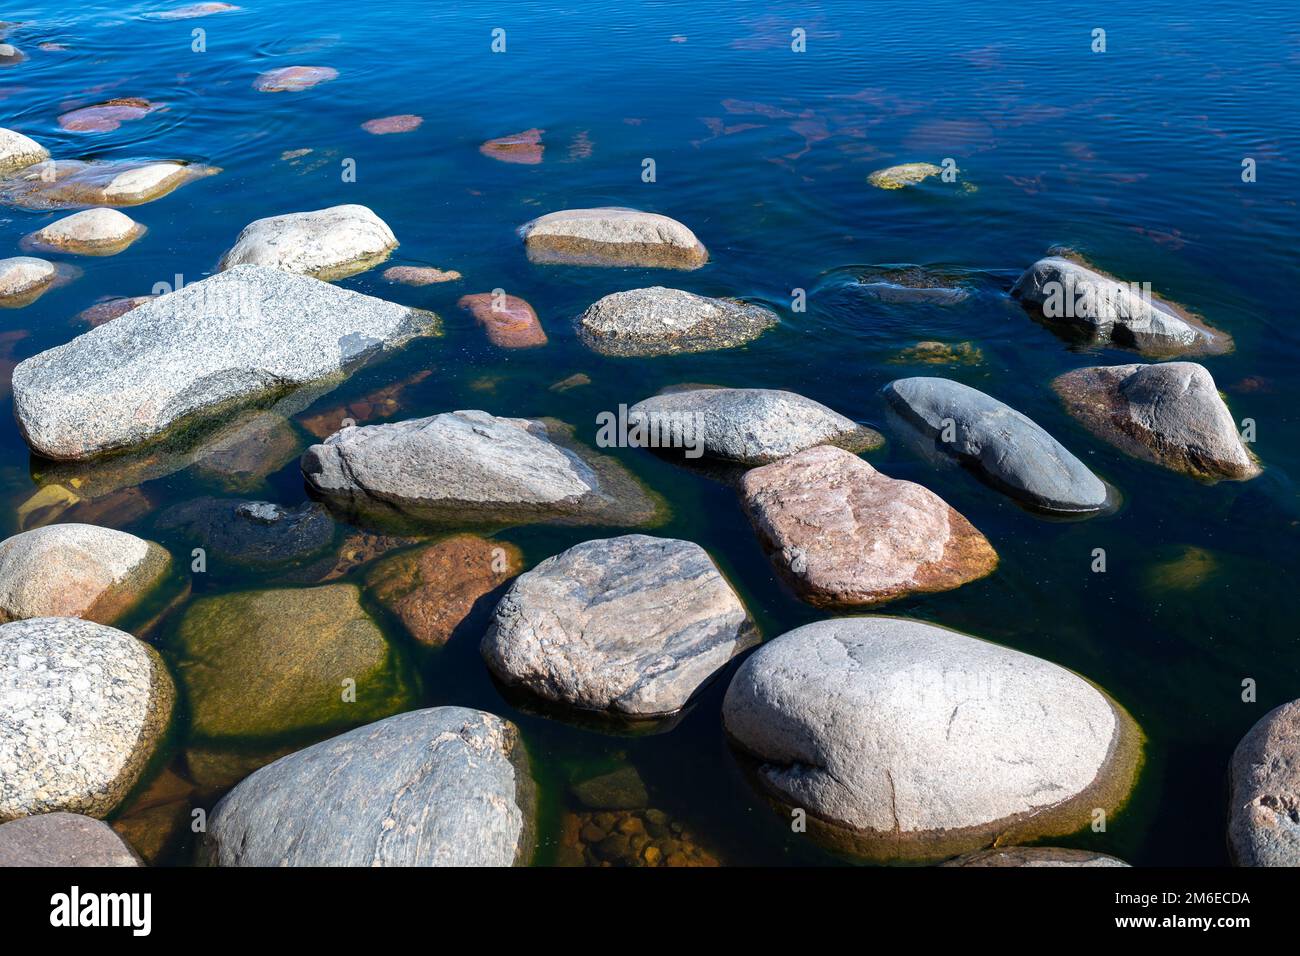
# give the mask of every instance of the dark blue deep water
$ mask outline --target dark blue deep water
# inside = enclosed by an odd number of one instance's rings
[[[1112,4],[583,2],[243,2],[240,10],[189,21],[149,19],[164,3],[17,4],[4,14],[27,61],[0,71],[0,123],[44,142],[58,159],[168,158],[210,163],[222,171],[129,212],[150,231],[114,258],[56,257],[81,273],[27,308],[0,312],[7,406],[11,364],[85,331],[75,315],[98,300],[207,276],[243,226],[257,217],[347,203],[364,203],[388,221],[401,243],[392,262],[459,270],[464,281],[418,288],[387,283],[377,268],[342,285],[441,313],[447,332],[359,372],[315,407],[325,409],[428,369],[432,374],[402,393],[401,418],[465,408],[566,420],[591,444],[597,415],[681,381],[793,389],[881,429],[890,441],[868,459],[889,475],[921,482],[943,496],[986,535],[1002,556],[995,575],[957,590],[888,606],[1048,658],[1094,679],[1129,709],[1148,735],[1147,760],[1134,800],[1106,829],[1067,841],[1149,865],[1224,865],[1225,769],[1236,740],[1269,708],[1300,696],[1296,614],[1300,455],[1296,323],[1300,30],[1279,4],[1149,3],[1130,9]],[[1005,294],[1019,272],[1058,243],[1193,309],[1235,338],[1235,352],[1204,359],[1238,420],[1254,419],[1263,474],[1250,482],[1206,484],[1125,457],[1068,418],[1047,383],[1070,368],[1135,360],[1130,352],[1070,345],[1032,320]],[[626,761],[635,765],[661,806],[727,864],[831,863],[758,802],[730,759],[718,719],[727,672],[670,733],[618,737],[525,713],[502,698],[476,654],[481,614],[444,651],[408,653],[424,705],[456,703],[490,709],[520,724],[543,792],[540,863],[555,858],[568,780]],[[1044,521],[959,470],[937,468],[909,449],[886,416],[880,386],[906,374],[950,374],[1038,420],[1123,494],[1116,513],[1082,522]],[[570,321],[600,295],[655,283],[767,302],[783,324],[746,348],[680,357],[617,361],[584,349]],[[729,489],[635,449],[611,452],[671,504],[672,520],[654,533],[696,540],[716,556],[769,638],[821,616],[779,584]],[[711,263],[694,273],[530,266],[515,229],[544,211],[599,205],[633,206],[682,219],[711,251]],[[194,470],[165,475],[106,502],[93,518],[188,552],[190,543],[154,526],[163,508],[202,495],[253,497],[295,506],[307,499],[294,456],[265,480],[235,490]],[[855,266],[906,262],[969,271],[979,291],[959,305],[889,304],[844,292]],[[509,352],[492,347],[456,299],[500,287],[533,303],[551,340],[545,349]],[[43,475],[7,413],[0,422],[0,531],[13,534]],[[112,97],[142,97],[166,107],[106,133],[61,130],[59,114]],[[869,172],[898,162],[956,160],[960,182],[887,192],[867,185]],[[251,83],[265,69],[302,64],[334,67],[339,78],[301,93],[259,94]],[[899,363],[897,353],[923,339],[973,343],[983,362],[946,368]],[[544,162],[508,165],[479,154],[480,142],[531,128],[543,128]],[[506,529],[532,564],[593,534],[591,529]],[[195,596],[275,583],[275,574],[246,575],[218,563],[192,581]],[[0,256],[16,255],[18,239],[59,214],[0,207]],[[364,120],[407,112],[424,117],[417,131],[380,137],[362,130]],[[23,521],[85,520],[83,510],[26,511]],[[184,719],[165,762],[186,776]],[[561,393],[548,386],[578,372],[592,383]],[[1107,573],[1091,572],[1093,549],[1106,549]],[[491,52],[492,29],[506,30],[506,53]],[[1106,52],[1091,52],[1093,28],[1106,30]],[[792,29],[806,31],[807,52],[791,51]],[[791,310],[793,289],[807,290],[807,311]],[[1257,682],[1257,701],[1242,702],[1245,679]],[[656,182],[642,182],[644,159],[655,160]],[[1255,160],[1257,181],[1242,182],[1245,158]],[[175,613],[156,638],[165,655]],[[193,52],[194,28],[205,29],[205,52]],[[183,839],[168,859],[189,859]],[[192,797],[210,808],[219,792]]]

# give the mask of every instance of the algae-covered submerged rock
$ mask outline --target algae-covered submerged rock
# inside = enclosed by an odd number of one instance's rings
[[[665,216],[619,206],[568,210],[547,214],[524,225],[520,230],[529,260],[538,263],[600,266],[655,267],[691,270],[699,268],[708,261],[708,252],[691,230],[681,223]]]
[[[943,168],[934,164],[925,162],[915,162],[893,166],[872,172],[867,179],[871,185],[884,190],[896,190],[915,185],[931,177],[943,173]]]
[[[435,315],[337,288],[320,281],[259,266],[240,266],[147,302],[120,317],[20,363],[13,374],[15,415],[26,440],[39,455],[58,460],[78,460],[149,441],[178,424],[290,391],[296,387],[336,378],[356,363],[377,351],[393,348],[438,328]]]
[[[210,741],[259,739],[349,726],[390,715],[412,702],[411,690],[394,653],[376,624],[360,605],[360,590],[354,585],[336,584],[312,588],[278,589],[228,594],[194,601],[183,619],[177,636],[178,670],[192,710],[192,733]]]
[[[528,864],[535,844],[535,788],[517,727],[491,713],[459,707],[438,707],[401,714],[354,730],[285,757],[249,776],[214,808],[200,853],[204,862],[220,866],[504,866]]]
[[[1142,734],[1124,709],[1082,677],[1047,661],[930,624],[901,618],[861,617],[822,621],[793,630],[766,644],[741,664],[722,705],[726,733],[751,760],[759,786],[780,805],[807,810],[810,836],[839,851],[876,861],[930,862],[993,845],[1073,833],[1091,823],[1098,808],[1111,815],[1125,803],[1137,777]]]

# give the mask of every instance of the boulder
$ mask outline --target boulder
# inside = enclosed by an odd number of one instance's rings
[[[506,163],[533,165],[542,163],[545,146],[541,143],[545,129],[532,128],[522,132],[486,141],[479,148],[480,154]]]
[[[332,505],[351,514],[462,524],[469,522],[633,525],[653,521],[659,505],[618,462],[572,443],[567,426],[560,422],[496,417],[482,411],[458,411],[395,423],[345,428],[305,452],[301,468],[310,487]]]
[[[855,287],[870,296],[883,302],[895,304],[926,303],[940,305],[952,305],[963,301],[969,297],[971,291],[962,280],[918,266],[879,266],[860,270],[856,278]]]
[[[159,655],[149,646],[114,628],[76,618],[46,617],[0,624],[0,822],[55,811],[69,811],[102,818],[111,812],[133,788],[168,727],[175,697],[174,685]]]
[[[381,631],[360,604],[360,588],[350,584],[334,584],[310,588],[287,588],[226,594],[196,600],[188,608],[177,632],[178,670],[191,709],[191,734],[205,741],[265,739],[287,734],[325,731],[372,721],[399,711],[411,703],[411,692],[400,664]]]
[[[26,531],[0,542],[0,623],[38,617],[76,617],[110,625],[136,606],[163,580],[171,565],[170,555],[160,546],[124,532],[86,524],[57,524]]]
[[[780,807],[806,810],[811,836],[836,850],[878,862],[929,862],[991,846],[1071,834],[1090,824],[1097,808],[1111,815],[1127,801],[1141,763],[1142,735],[1125,710],[1085,679],[1050,662],[927,623],[900,618],[860,617],[827,620],[800,627],[766,643],[741,665],[722,704],[725,732],[745,756],[760,788]]]
[[[52,286],[57,276],[56,266],[40,258],[20,256],[0,260],[0,307],[22,307],[34,301]]]
[[[421,126],[424,118],[415,114],[400,114],[367,120],[360,125],[364,130],[374,135],[386,135],[404,133],[413,131]]]
[[[1010,293],[1050,323],[1081,333],[1093,341],[1129,348],[1153,355],[1192,354],[1222,352],[1231,348],[1231,339],[1223,333],[1211,329],[1193,315],[1155,296],[1150,290],[1134,283],[1127,283],[1065,256],[1050,256],[1035,263],[1021,275]]]
[[[410,634],[422,645],[439,646],[446,644],[480,599],[499,587],[522,570],[522,555],[515,545],[467,534],[460,534],[412,551],[407,551],[384,558],[370,569],[365,578],[368,592],[382,605],[401,620]]]
[[[692,542],[639,535],[584,542],[546,560],[517,579],[498,605],[480,649],[490,670],[507,685],[520,686],[546,700],[571,707],[637,719],[666,717],[678,713],[733,656],[758,642],[758,633],[743,604],[706,552]]]
[[[547,337],[532,306],[525,299],[503,294],[499,297],[494,293],[482,293],[463,296],[458,303],[461,308],[469,311],[483,328],[492,344],[504,348],[528,348],[547,344]]]
[[[1239,743],[1233,754],[1229,770],[1229,799],[1228,844],[1233,864],[1239,866],[1300,867],[1300,700],[1295,700],[1274,709],[1259,720]]]
[[[23,244],[29,248],[44,251],[100,256],[115,255],[124,250],[143,234],[145,229],[119,210],[108,208],[95,208],[81,211],[58,220],[25,237]]]
[[[120,297],[110,298],[96,303],[76,315],[77,320],[94,327],[104,324],[149,301],[156,296],[146,295],[144,296]]]
[[[1069,412],[1092,432],[1132,456],[1205,480],[1254,478],[1261,469],[1240,438],[1234,418],[1218,392],[1211,374],[1201,365],[1189,362],[1171,362],[1154,365],[1136,364],[1078,369],[1054,379],[1053,385]]]
[[[439,707],[400,714],[349,732],[283,758],[259,770],[235,787],[213,810],[200,852],[205,863],[223,866],[505,866],[530,862],[535,834],[535,790],[516,726],[489,713],[460,707]]]
[[[911,594],[949,590],[992,573],[997,563],[997,554],[982,534],[940,497],[916,483],[889,478],[849,452],[829,446],[819,446],[744,473],[739,484],[743,504],[753,526],[780,573],[805,601],[821,608],[849,608],[871,606]]]
[[[217,168],[198,164],[169,161],[129,160],[85,162],[71,160],[48,160],[29,165],[0,182],[0,201],[30,209],[59,209],[92,206],[134,206],[160,198],[187,183],[220,172]]]
[[[458,281],[463,278],[460,272],[452,270],[443,270],[431,267],[407,266],[393,266],[386,269],[383,274],[383,278],[388,281],[419,287],[447,282]]]
[[[1129,867],[1127,863],[1115,857],[1092,851],[1076,849],[1045,847],[999,847],[980,851],[962,856],[941,865],[948,867]]]
[[[159,516],[157,526],[159,531],[175,531],[205,548],[210,557],[244,566],[265,568],[323,556],[334,540],[336,525],[322,505],[307,503],[296,508],[287,508],[274,503],[201,497],[180,502],[170,507]]]
[[[13,374],[15,414],[24,437],[38,454],[55,460],[81,460],[155,439],[176,425],[228,413],[231,409],[286,393],[298,386],[335,379],[363,358],[437,329],[437,316],[332,286],[317,280],[257,266],[239,266],[147,302],[117,319],[19,363]]]
[[[109,826],[100,820],[74,813],[55,812],[20,818],[0,825],[0,867],[137,867],[142,864],[137,856]]]
[[[547,214],[524,225],[520,230],[529,260],[535,263],[598,266],[653,267],[694,270],[708,262],[708,252],[691,231],[681,223],[665,216],[619,206],[568,210]]]
[[[50,154],[47,149],[28,137],[11,129],[0,128],[0,173],[8,173],[47,160]]]
[[[14,66],[24,61],[27,57],[20,49],[11,44],[0,42],[0,68]]]
[[[1108,505],[1107,486],[1070,452],[1030,418],[982,392],[952,380],[934,377],[916,377],[891,381],[883,391],[893,409],[925,436],[934,438],[939,449],[973,467],[996,488],[1034,508],[1055,513],[1082,513],[1099,511]]]
[[[337,79],[338,71],[332,67],[312,66],[290,66],[269,70],[259,75],[254,81],[253,86],[257,91],[270,93],[287,91],[296,92],[309,89],[321,83]]]
[[[768,308],[734,299],[705,297],[681,290],[658,287],[652,287],[609,294],[590,306],[577,318],[577,334],[586,346],[604,355],[644,357],[718,350],[747,344],[778,323],[778,316]]]
[[[398,243],[391,228],[370,209],[362,205],[346,204],[313,211],[285,214],[256,220],[243,229],[220,263],[221,271],[245,264],[269,267],[326,280],[339,279],[365,271],[387,259]]]
[[[896,190],[918,184],[928,178],[943,173],[942,167],[927,162],[913,162],[894,166],[874,171],[868,177],[869,183],[877,188],[889,190]]]
[[[72,132],[106,132],[118,129],[122,123],[141,119],[162,107],[145,99],[134,97],[113,98],[105,102],[75,109],[60,115],[58,121],[61,128]]]
[[[861,425],[815,401],[789,391],[753,388],[688,388],[671,389],[636,404],[628,412],[628,423],[644,422],[652,440],[650,447],[670,448],[663,436],[679,432],[695,445],[688,454],[698,449],[706,458],[744,465],[763,465],[817,445],[832,445],[856,452],[879,448],[885,440],[878,432]]]

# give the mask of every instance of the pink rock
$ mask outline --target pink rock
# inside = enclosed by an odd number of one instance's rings
[[[480,145],[480,152],[484,155],[503,162],[521,164],[541,164],[544,147],[541,143],[541,138],[545,130],[534,128],[519,133],[490,140]]]
[[[151,15],[153,19],[175,20],[201,17],[222,12],[226,12],[241,9],[237,6],[222,2],[200,2]]]
[[[386,269],[383,274],[384,280],[415,286],[424,286],[444,282],[459,281],[462,277],[460,272],[452,270],[442,270],[431,267],[401,266],[394,266]]]
[[[336,79],[339,72],[333,68],[316,66],[291,66],[271,70],[261,74],[254,81],[253,87],[261,92],[302,91],[324,82]]]
[[[992,573],[998,561],[995,551],[981,533],[937,495],[916,483],[889,478],[850,452],[830,446],[817,446],[776,462],[750,470],[741,479],[741,495],[746,512],[778,570],[806,602],[824,608],[850,608],[874,605],[915,593],[945,591]]]
[[[362,124],[362,128],[368,132],[376,135],[380,135],[409,132],[418,128],[423,123],[423,117],[413,114],[401,114],[369,120]]]
[[[160,107],[147,100],[139,98],[116,98],[103,103],[70,111],[60,116],[58,120],[60,126],[65,130],[79,132],[100,132],[116,130],[120,127],[121,123],[140,119]]]
[[[77,319],[85,322],[94,327],[104,324],[151,300],[154,296],[135,296],[108,299],[97,303],[79,313]]]
[[[502,294],[482,293],[463,296],[458,303],[460,307],[468,310],[486,330],[489,340],[499,347],[512,349],[542,346],[547,343],[547,338],[536,313],[528,302],[518,297]]]

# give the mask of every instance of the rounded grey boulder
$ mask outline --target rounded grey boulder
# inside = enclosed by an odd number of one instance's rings
[[[0,822],[30,815],[65,810],[103,818],[129,793],[167,729],[175,696],[173,681],[155,650],[120,630],[76,618],[44,617],[0,625]]]
[[[1234,865],[1300,867],[1300,700],[1295,700],[1274,709],[1259,720],[1243,738],[1232,756],[1229,778],[1230,787],[1228,833],[1229,849]]]
[[[1058,513],[1095,512],[1107,506],[1108,494],[1105,484],[1055,439],[1031,419],[982,392],[952,380],[935,377],[916,377],[891,381],[883,391],[888,402],[904,419],[935,440],[941,450],[976,467],[995,487],[1035,508]]]
[[[49,262],[35,257],[20,256],[0,260],[0,307],[18,307],[29,304],[46,291],[54,282],[57,276],[57,268]]]
[[[687,457],[702,457],[744,465],[763,465],[818,445],[833,445],[856,453],[881,446],[882,436],[815,401],[789,391],[753,388],[691,388],[670,390],[637,403],[627,412],[630,425],[642,420],[653,447],[682,447]],[[674,445],[668,439],[678,434],[687,440]]]
[[[779,806],[806,810],[811,836],[839,851],[877,861],[934,861],[998,844],[1072,833],[1091,823],[1095,808],[1111,814],[1125,802],[1137,776],[1142,734],[1123,708],[1083,678],[1047,661],[927,623],[887,616],[830,619],[795,629],[762,646],[741,665],[726,694],[723,709],[725,732],[746,756],[760,786]]]
[[[529,863],[535,840],[535,797],[524,748],[515,725],[487,712],[459,707],[437,707],[400,714],[354,730],[282,758],[250,775],[225,796],[213,810],[200,852],[204,863],[221,866],[506,866]]]
[[[529,260],[536,263],[596,266],[656,267],[689,270],[697,269],[708,261],[708,252],[686,225],[666,216],[622,207],[599,207],[559,211],[541,216],[520,228]]]
[[[55,812],[25,817],[0,825],[0,867],[137,867],[143,865],[137,855],[110,826],[99,820],[73,813]]]
[[[223,257],[220,268],[224,270],[243,264],[259,265],[327,280],[347,277],[373,267],[386,259],[398,243],[390,227],[367,206],[346,204],[318,210],[280,215],[256,220],[241,231],[234,246]]]
[[[0,128],[0,173],[7,173],[48,159],[50,154],[47,149],[28,137],[11,129]]]
[[[735,347],[752,341],[778,322],[777,315],[769,309],[734,299],[705,297],[681,290],[662,287],[650,287],[609,294],[589,306],[577,319],[578,337],[590,348],[604,355],[630,357],[646,357],[708,351]]]
[[[482,656],[494,674],[507,684],[520,686],[545,699],[573,707],[635,718],[657,718],[677,713],[734,656],[759,640],[746,609],[704,549],[690,542],[639,535],[585,542],[546,560],[518,578],[499,603],[481,645]]]

